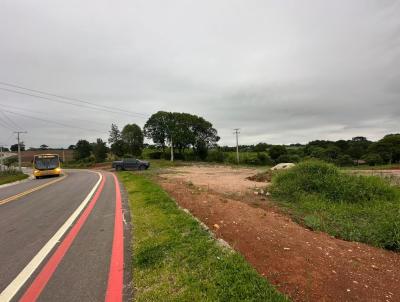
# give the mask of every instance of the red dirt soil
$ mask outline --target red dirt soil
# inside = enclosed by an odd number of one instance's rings
[[[187,209],[210,228],[218,238],[222,238],[238,251],[264,276],[282,292],[286,294],[294,301],[400,301],[400,254],[372,247],[361,243],[349,242],[333,238],[326,234],[311,231],[297,224],[283,214],[274,206],[263,197],[249,195],[234,197],[210,189],[210,185],[201,189],[176,178],[160,178],[160,185],[174,198],[180,206]],[[253,203],[248,203],[249,199],[253,199]]]

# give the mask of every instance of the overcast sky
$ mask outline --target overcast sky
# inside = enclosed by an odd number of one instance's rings
[[[214,124],[221,137],[221,144],[234,144],[233,128],[241,128],[240,143],[288,143],[305,142],[316,139],[349,139],[360,134],[374,140],[388,133],[400,133],[400,1],[382,0],[301,1],[235,0],[160,1],[143,0],[111,1],[95,0],[41,1],[1,0],[0,5],[0,82],[6,83],[91,102],[104,106],[121,109],[125,112],[114,113],[54,102],[57,98],[42,99],[3,90],[5,89],[40,95],[32,92],[0,84],[0,143],[8,145],[16,140],[11,131],[17,128],[29,131],[23,138],[28,146],[50,145],[54,147],[67,146],[82,138],[92,141],[99,137],[107,139],[110,125],[113,121],[121,128],[127,123],[136,123],[142,126],[150,115],[160,110],[188,112],[202,116]]]

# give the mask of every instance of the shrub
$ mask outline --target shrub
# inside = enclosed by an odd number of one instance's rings
[[[0,170],[0,177],[12,176],[17,175],[22,173],[18,170],[14,168],[10,168],[6,170]]]
[[[385,163],[384,162],[384,161],[380,155],[375,153],[370,153],[363,157],[363,158],[367,163],[368,165],[373,166],[377,165]]]
[[[313,229],[319,230],[347,240],[365,242],[380,247],[400,251],[400,225],[399,221],[400,209],[400,192],[398,188],[390,185],[386,180],[372,176],[359,176],[346,174],[333,165],[318,161],[303,162],[288,170],[279,172],[273,175],[270,190],[274,199],[284,207],[289,209],[295,219]]]
[[[201,141],[196,144],[196,148],[194,150],[196,157],[203,161],[207,158],[208,154],[208,148],[206,144],[202,141]]]
[[[163,152],[159,151],[155,151],[157,152],[152,152],[148,153],[148,157],[151,159],[161,159],[163,156],[164,155]]]
[[[251,153],[243,153],[245,154],[241,154],[241,162],[246,164],[249,165],[254,165],[258,166],[265,165],[272,165],[272,163],[273,163],[271,159],[267,154],[263,153],[256,153],[258,154]]]
[[[269,155],[268,155],[265,153],[257,153],[257,158],[259,161],[261,165],[273,165],[273,162]]]
[[[337,164],[340,166],[349,166],[354,165],[353,158],[352,160],[351,156],[344,154],[346,155],[340,155],[337,159]]]
[[[277,146],[272,146],[269,150],[269,154],[272,159],[276,161],[281,155],[287,154],[287,150],[285,146],[275,145]]]
[[[398,191],[390,185],[387,181],[375,176],[363,176],[349,175],[342,172],[334,165],[318,161],[307,161],[299,164],[293,168],[278,174],[274,179],[272,190],[277,194],[282,194],[288,197],[292,200],[296,200],[301,194],[317,194],[330,202],[346,202],[350,203],[359,202],[365,202],[377,200],[386,201],[392,201],[399,197]]]
[[[291,159],[289,155],[287,154],[283,154],[281,155],[277,158],[275,162],[278,164],[279,163],[286,163],[291,162]]]
[[[180,153],[174,153],[174,160],[185,160],[185,155]],[[171,154],[170,152],[166,152],[165,154],[164,152],[164,159],[166,160],[170,160],[171,158]]]
[[[11,156],[13,157],[9,157],[4,160],[4,165],[8,167],[10,167],[18,163],[18,158],[15,156]]]
[[[220,163],[224,162],[225,157],[223,152],[221,150],[217,149],[215,150],[213,150],[209,151],[207,158],[207,161],[213,162],[217,162]]]

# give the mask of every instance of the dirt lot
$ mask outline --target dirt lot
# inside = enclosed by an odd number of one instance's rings
[[[253,176],[258,171],[255,169],[236,169],[225,166],[215,166],[206,165],[202,166],[183,166],[178,168],[172,169],[170,174],[164,174],[163,177],[173,180],[183,181],[184,182],[205,188],[224,194],[235,194],[242,195],[250,189],[260,188],[265,186],[265,183],[261,182],[254,182],[247,179],[247,177]]]
[[[400,301],[400,254],[374,248],[364,244],[339,240],[322,233],[314,232],[302,227],[280,212],[268,199],[265,195],[255,195],[253,191],[260,191],[267,184],[253,182],[245,179],[258,171],[250,169],[234,169],[222,166],[191,166],[172,169],[170,173],[161,175],[159,180],[164,189],[170,193],[182,207],[187,209],[195,216],[205,223],[218,237],[222,238],[238,251],[266,278],[295,301]]]

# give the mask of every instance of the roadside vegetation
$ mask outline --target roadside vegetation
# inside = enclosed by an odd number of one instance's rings
[[[236,146],[228,146],[218,145],[220,138],[212,123],[202,117],[188,113],[158,111],[150,116],[142,128],[135,124],[127,124],[120,130],[116,124],[112,124],[107,142],[100,138],[92,143],[84,139],[79,140],[75,145],[70,145],[68,149],[73,150],[73,161],[69,162],[68,166],[90,167],[97,163],[108,162],[117,159],[134,157],[139,159],[156,160],[178,160],[192,162],[208,162],[233,165],[237,165]],[[297,163],[305,160],[316,159],[335,164],[336,166],[357,168],[378,166],[387,168],[400,163],[400,134],[388,134],[378,141],[373,142],[362,136],[356,136],[349,140],[330,141],[326,140],[315,140],[305,144],[275,145],[262,142],[251,145],[239,145],[240,165],[269,167],[281,163]],[[48,146],[42,144],[43,149]]]
[[[25,179],[29,176],[25,174],[18,171],[14,169],[8,169],[10,170],[0,171],[0,185],[6,184]]]
[[[357,241],[392,250],[400,251],[400,189],[384,179],[374,176],[362,176],[352,175],[343,172],[333,165],[318,161],[305,161],[288,170],[280,172],[274,175],[270,189],[272,195],[276,201],[290,212],[297,221],[312,229],[325,232],[333,236],[352,241]]]
[[[119,177],[128,192],[132,218],[134,223],[132,264],[135,301],[287,301],[286,297],[279,293],[247,263],[241,255],[217,244],[208,232],[202,228],[196,220],[177,207],[176,203],[156,184],[143,174],[137,174],[126,172],[120,172]]]

